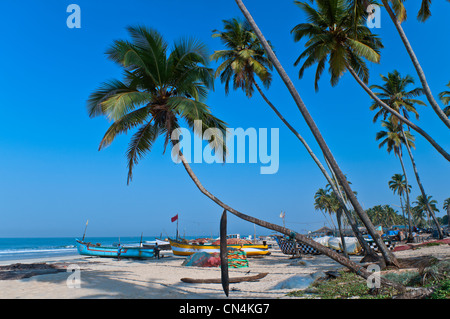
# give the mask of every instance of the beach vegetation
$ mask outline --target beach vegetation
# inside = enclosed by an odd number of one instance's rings
[[[307,288],[302,290],[296,290],[286,293],[288,297],[319,299],[391,299],[398,294],[393,288],[382,287],[379,289],[373,289],[368,287],[366,281],[352,272],[344,271],[339,271],[340,276],[331,279],[321,280],[317,280]],[[400,284],[411,289],[431,288],[432,292],[425,297],[429,299],[446,299],[450,298],[450,260],[440,260],[433,259],[430,265],[421,270],[401,271],[388,271],[380,275],[384,278]]]

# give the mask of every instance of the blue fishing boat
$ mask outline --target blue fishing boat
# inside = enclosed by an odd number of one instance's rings
[[[103,246],[99,244],[94,244],[76,239],[76,244],[78,252],[81,255],[93,256],[102,257],[118,257],[118,247],[110,246]],[[153,249],[146,248],[138,246],[122,246],[121,249],[120,258],[150,258],[154,257],[154,253]]]

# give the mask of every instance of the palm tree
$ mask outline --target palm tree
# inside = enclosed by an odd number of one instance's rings
[[[403,114],[405,118],[409,117],[408,113],[413,112],[418,119],[419,115],[414,104],[425,105],[422,101],[413,98],[421,95],[424,91],[420,88],[414,88],[413,90],[407,91],[407,85],[414,84],[414,80],[411,76],[407,75],[404,77],[396,70],[386,76],[382,76],[384,83],[382,86],[378,85],[372,85],[371,88],[376,88],[382,92],[376,92],[375,94],[380,97],[389,105],[399,113]],[[411,149],[414,145],[406,143],[405,146],[411,161],[417,182],[423,198],[427,198],[423,185],[421,182],[415,161]],[[435,222],[441,239],[444,237],[438,221],[431,207],[428,205],[428,212]],[[392,121],[396,121],[395,125],[399,127],[402,135],[404,135],[404,131],[403,124],[396,117],[392,117]],[[388,115],[382,108],[374,117],[374,123],[379,115],[383,115],[385,119]],[[378,104],[376,102],[371,106],[371,110],[378,108]],[[406,140],[406,136],[403,136],[403,140]]]
[[[393,109],[374,94],[367,85],[369,74],[364,58],[371,62],[379,63],[380,57],[380,50],[383,46],[380,39],[369,30],[361,16],[356,27],[351,14],[347,14],[351,9],[346,0],[316,0],[318,7],[317,11],[307,3],[295,2],[306,15],[308,22],[299,24],[293,28],[291,32],[294,36],[294,41],[299,41],[306,37],[309,40],[305,43],[306,48],[294,63],[296,65],[305,58],[298,76],[301,78],[305,69],[317,63],[315,82],[316,91],[318,87],[318,82],[328,61],[332,87],[336,85],[346,70],[350,72],[360,86],[384,109],[395,116],[401,121],[420,134],[445,158],[450,162],[450,156],[429,134]]]
[[[343,188],[354,208],[356,213],[363,223],[371,236],[373,237],[379,248],[387,265],[398,265],[398,262],[394,255],[389,251],[379,235],[376,232],[375,228],[355,196],[346,179],[342,171],[333,156],[320,131],[311,116],[294,85],[281,64],[253,18],[241,0],[235,0],[239,8],[251,26],[264,48],[270,60],[279,74],[293,98],[299,110],[306,122],[323,153],[326,159],[329,163],[336,176],[339,183]],[[318,246],[328,256],[346,266],[355,272],[359,273],[358,268],[354,265],[345,260],[338,261],[337,255],[332,257],[330,252]],[[365,278],[368,278],[369,272],[360,274]]]
[[[414,138],[408,131],[403,135],[401,130],[401,126],[392,121],[392,115],[388,121],[382,121],[382,126],[387,130],[381,131],[376,134],[376,141],[382,140],[379,145],[379,149],[385,146],[389,154],[394,150],[394,155],[398,158],[401,164],[403,173],[405,180],[406,185],[409,185],[405,167],[404,165],[403,158],[402,145],[407,141],[404,141],[404,136],[406,136],[408,144],[413,145]],[[411,213],[411,207],[410,203],[409,192],[405,192],[406,196],[406,209],[408,214],[409,226],[409,236],[408,240],[411,241],[413,240],[412,234]]]
[[[344,255],[348,258],[345,240],[342,228],[342,213],[343,207],[338,198],[335,192],[330,192],[330,188],[327,184],[327,189],[320,189],[316,192],[315,197],[316,208],[317,207],[330,215],[331,220],[332,218],[332,213],[336,214],[336,218],[338,225],[338,229],[341,239],[342,244],[342,248]]]
[[[446,116],[450,117],[450,91],[444,91],[439,94],[439,97],[443,104],[447,106],[443,109],[443,110],[446,115]],[[450,81],[446,86],[450,88]]]
[[[425,106],[427,105],[422,101],[414,98],[423,94],[423,88],[417,88],[407,91],[407,86],[415,83],[414,79],[409,75],[402,77],[399,71],[395,70],[386,76],[380,75],[384,82],[383,85],[371,85],[370,88],[372,90],[376,89],[380,91],[375,93],[381,100],[409,120],[409,112],[414,113],[417,120],[419,118],[419,114],[416,109],[415,104]],[[382,116],[384,120],[391,114],[382,108],[375,102],[371,105],[370,110],[375,110],[380,108],[373,118],[373,122],[376,122],[379,117]],[[397,118],[393,118],[398,122],[400,122]]]
[[[428,217],[428,227],[432,227],[431,226],[429,222],[430,217],[429,210],[428,206],[430,206],[433,212],[439,212],[439,211],[436,205],[437,205],[437,201],[433,199],[432,200],[432,196],[427,196],[429,197],[425,198],[421,195],[419,195],[416,201],[412,203],[416,205],[415,207],[419,213],[425,213]]]
[[[405,177],[404,175],[400,174],[394,174],[391,179],[388,183],[389,184],[389,188],[394,191],[393,192],[394,194],[398,194],[400,198],[400,202],[403,215],[403,219],[406,221],[404,210],[403,201],[403,194],[407,192],[405,191],[411,192],[411,185],[406,186]]]
[[[327,208],[328,203],[327,202],[328,190],[323,188],[321,188],[315,193],[314,198],[314,208],[317,210],[321,211],[327,221],[326,213],[329,213],[331,222],[331,223],[335,229],[336,227],[330,213]]]
[[[446,199],[445,198],[443,205],[443,210],[444,208],[447,212],[448,220],[448,226],[450,226],[450,197]]]
[[[445,125],[450,129],[450,120],[438,104],[433,95],[426,79],[425,74],[406,35],[401,25],[401,24],[406,18],[406,11],[402,2],[405,0],[382,0],[383,5],[388,13],[397,30],[415,68],[420,80],[427,99],[435,112]],[[418,19],[421,21],[425,21],[431,14],[429,7],[431,3],[431,0],[422,0],[421,8],[418,15]],[[389,1],[394,5],[390,8]]]
[[[224,20],[224,31],[213,30],[213,37],[221,40],[226,49],[215,51],[211,58],[215,61],[222,61],[215,72],[215,76],[220,78],[221,82],[225,84],[225,93],[228,94],[230,89],[230,82],[232,82],[233,89],[242,89],[248,98],[252,98],[255,87],[263,99],[295,136],[300,140],[323,174],[339,200],[342,204],[344,212],[356,236],[359,240],[366,254],[374,254],[372,250],[362,237],[354,219],[349,212],[345,204],[346,200],[338,190],[337,181],[334,181],[306,141],[284,117],[267,97],[259,85],[257,80],[258,78],[266,89],[270,87],[272,76],[270,72],[273,66],[270,60],[267,56],[265,49],[247,21],[243,21],[237,18],[228,20]],[[330,169],[333,175],[335,173]]]

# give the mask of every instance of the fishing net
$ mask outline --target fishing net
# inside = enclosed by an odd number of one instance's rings
[[[228,268],[239,268],[248,267],[248,262],[246,254],[246,252],[239,249],[231,248],[227,248],[228,264]]]
[[[220,259],[220,254],[216,253],[198,252],[188,256],[182,264],[184,266],[209,267],[219,267],[221,262]],[[228,268],[237,268],[248,267],[248,261],[245,252],[241,250],[232,248],[227,248],[228,260]]]

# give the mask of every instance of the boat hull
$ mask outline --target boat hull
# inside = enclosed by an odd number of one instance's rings
[[[179,256],[188,256],[198,252],[216,253],[220,253],[220,245],[195,245],[183,243],[169,239],[170,244],[174,255]],[[269,255],[270,253],[267,245],[261,245],[251,244],[249,245],[226,245],[229,247],[240,249],[246,252],[247,256],[254,256]]]
[[[118,251],[117,247],[110,247],[100,246],[94,245],[77,240],[76,244],[78,252],[81,255],[101,257],[113,257],[118,258]],[[122,247],[120,257],[123,258],[150,258],[154,257],[153,249],[149,249],[138,247]]]

